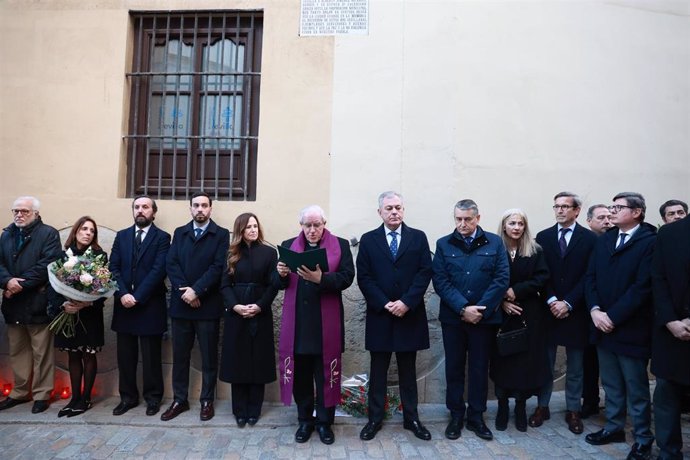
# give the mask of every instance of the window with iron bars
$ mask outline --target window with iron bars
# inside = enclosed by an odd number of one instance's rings
[[[127,196],[145,194],[161,199],[188,199],[195,191],[204,190],[218,200],[255,200],[263,15],[262,11],[198,11],[194,12],[131,12],[134,40],[132,72],[127,73],[131,91],[129,133],[125,137],[127,144]]]

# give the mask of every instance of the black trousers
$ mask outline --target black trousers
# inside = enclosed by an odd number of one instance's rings
[[[335,407],[326,408],[324,404],[324,380],[323,355],[303,355],[295,354],[293,390],[293,394],[298,410],[298,419],[300,423],[304,423],[328,426],[334,423]],[[314,409],[316,409],[316,418],[313,417]]]
[[[391,358],[393,352],[370,352],[371,360],[368,399],[369,420],[376,423],[382,421],[385,417],[385,399],[386,395],[388,370]],[[417,406],[418,402],[418,393],[416,379],[416,351],[396,352],[396,359],[398,367],[399,387],[404,419],[408,421],[418,420]]]
[[[139,392],[137,386],[137,369],[139,358],[139,350],[141,350],[143,381],[143,396],[147,404],[160,404],[164,392],[161,355],[161,335],[139,336],[122,333],[117,333],[117,359],[119,371],[119,391],[121,400],[130,403],[139,403]]]
[[[245,383],[234,383],[231,385],[232,391],[232,406],[233,414],[237,417],[259,417],[264,399],[265,384]]]
[[[600,402],[599,391],[599,366],[598,357],[595,345],[587,345],[584,350],[583,361],[583,391],[582,395],[583,399],[583,405],[590,405],[594,407],[598,407]]]
[[[191,320],[172,318],[173,369],[172,374],[173,393],[175,401],[184,402],[188,400],[189,379],[191,355],[195,340],[198,340],[202,364],[202,383],[200,397],[201,402],[214,400],[218,373],[218,360],[219,320]]]

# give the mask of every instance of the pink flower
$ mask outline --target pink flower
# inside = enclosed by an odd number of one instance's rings
[[[93,277],[89,274],[83,271],[79,278],[80,282],[84,285],[87,286],[91,285],[93,281]]]

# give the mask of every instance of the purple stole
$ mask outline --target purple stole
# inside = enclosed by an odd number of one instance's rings
[[[324,378],[324,398],[325,407],[334,407],[340,403],[341,393],[341,375],[342,333],[341,328],[340,297],[338,293],[323,292],[321,296],[322,339]],[[281,399],[285,405],[291,405],[294,376],[294,346],[297,286],[299,281],[299,276],[294,273],[289,273],[290,280],[284,298],[279,346],[279,363]],[[319,247],[326,249],[330,272],[338,271],[341,255],[340,245],[337,237],[334,236],[325,228]],[[292,243],[290,249],[297,252],[304,252],[307,243],[304,235],[301,231],[299,235]]]

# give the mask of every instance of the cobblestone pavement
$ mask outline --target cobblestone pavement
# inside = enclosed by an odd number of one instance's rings
[[[329,447],[321,443],[316,432],[306,444],[295,444],[296,409],[269,404],[256,427],[237,428],[231,413],[229,401],[217,401],[216,416],[209,422],[200,422],[198,417],[199,403],[192,404],[192,409],[169,422],[161,422],[159,416],[146,417],[143,403],[119,418],[111,415],[112,409],[119,402],[118,398],[98,400],[90,411],[78,417],[57,419],[56,414],[65,402],[57,401],[43,414],[30,414],[31,404],[25,404],[0,412],[0,459],[16,459],[76,458],[91,459],[216,459],[290,459],[294,458],[343,459],[448,459],[452,458],[505,459],[624,459],[633,441],[628,427],[628,442],[597,447],[587,444],[584,439],[585,434],[601,428],[604,422],[603,414],[585,421],[585,433],[578,436],[569,432],[564,421],[564,402],[562,391],[552,397],[552,418],[541,427],[520,434],[514,427],[512,416],[508,430],[501,432],[494,431],[495,440],[486,442],[464,429],[461,438],[455,441],[447,440],[443,434],[447,420],[447,410],[441,405],[420,405],[420,418],[431,432],[432,441],[420,441],[402,427],[402,419],[399,414],[386,423],[373,441],[363,442],[358,437],[365,420],[338,416],[334,428],[336,442]],[[686,458],[690,458],[690,422],[684,415],[683,430]],[[497,403],[491,401],[485,419],[492,430]],[[528,406],[528,413],[533,409],[535,402],[533,397]]]

